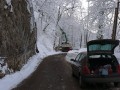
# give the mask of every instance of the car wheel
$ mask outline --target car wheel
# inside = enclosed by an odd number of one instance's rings
[[[85,87],[85,83],[82,76],[79,76],[79,84],[81,88],[84,88]]]
[[[117,87],[118,87],[119,82],[118,84],[118,82],[114,82],[114,86]]]

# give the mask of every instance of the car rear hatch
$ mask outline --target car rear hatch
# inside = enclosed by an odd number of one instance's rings
[[[108,76],[113,77],[115,75],[120,75],[120,67],[118,62],[114,56],[113,53],[114,55],[114,50],[117,45],[119,44],[119,40],[104,39],[102,40],[93,40],[88,42],[87,45],[88,62],[89,65],[88,65],[90,72],[91,75],[97,77],[101,77],[101,75],[110,75]]]
[[[105,39],[101,40],[93,40],[88,42],[87,45],[87,51],[88,55],[101,54],[114,54],[114,50],[117,45],[118,47],[119,41],[120,40],[118,40]]]

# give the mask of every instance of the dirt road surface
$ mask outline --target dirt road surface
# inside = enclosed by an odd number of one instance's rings
[[[64,57],[65,57],[65,54],[58,54],[60,55],[55,55],[44,58],[43,62],[40,64],[36,70],[32,75],[22,82],[15,88],[12,90],[120,90],[119,86],[118,88],[114,88],[113,85],[106,85],[104,86],[105,85],[100,86],[102,85],[90,85],[84,89],[81,89],[79,86],[78,79],[73,77],[72,78],[72,73],[70,64],[67,62],[66,61]]]

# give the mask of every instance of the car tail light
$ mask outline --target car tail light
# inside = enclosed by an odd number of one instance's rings
[[[110,67],[108,70],[109,75],[110,74],[112,74],[112,69]]]
[[[120,75],[120,65],[118,65],[117,67],[117,71]]]
[[[82,71],[83,74],[85,75],[90,74],[90,71],[87,65],[85,66],[83,66]]]
[[[68,51],[72,50],[72,48],[69,48]]]

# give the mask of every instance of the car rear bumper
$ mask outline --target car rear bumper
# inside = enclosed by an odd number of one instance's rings
[[[84,80],[85,82],[94,83],[103,83],[116,82],[120,82],[120,76],[115,77],[111,77],[103,76],[101,77],[85,77]]]

